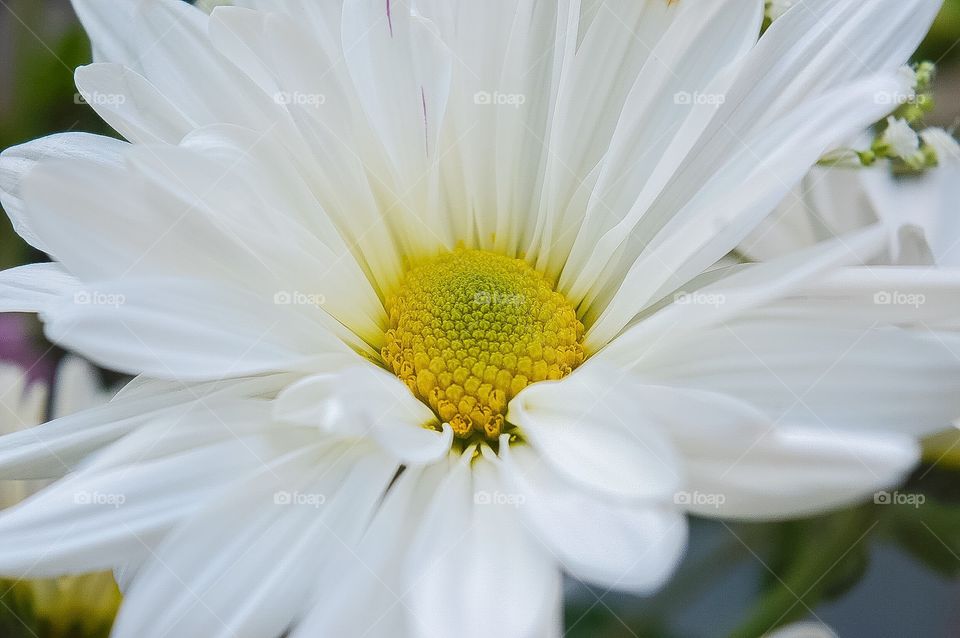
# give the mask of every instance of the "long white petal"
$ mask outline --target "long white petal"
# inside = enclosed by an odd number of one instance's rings
[[[50,305],[59,302],[65,297],[70,298],[82,289],[82,283],[64,270],[59,264],[47,262],[22,266],[5,270],[0,273],[0,312],[44,312]]]
[[[500,445],[507,482],[515,486],[522,499],[516,499],[518,511],[528,522],[528,529],[556,558],[563,569],[577,579],[606,588],[647,594],[661,587],[676,568],[686,544],[687,528],[684,514],[670,501],[658,504],[612,502],[583,491],[572,485],[548,467],[547,463],[529,448]]]
[[[452,470],[432,502],[408,557],[406,582],[411,589],[410,599],[411,621],[415,635],[427,638],[510,636],[529,636],[542,634],[544,624],[555,622],[548,616],[554,612],[556,599],[560,594],[559,572],[543,549],[524,530],[515,507],[498,497],[508,495],[496,467],[487,459],[479,459],[470,467],[469,456]]]
[[[246,426],[237,410],[225,411],[223,418],[232,422],[235,433],[218,422],[208,420],[206,427],[217,431],[192,435],[198,444],[191,448],[189,432],[181,422],[178,438],[166,433],[177,430],[178,422],[162,421],[138,434],[137,440],[121,441],[123,451],[108,449],[79,471],[0,514],[0,572],[21,577],[42,577],[67,573],[83,573],[112,567],[140,553],[145,543],[154,542],[220,490],[222,486],[259,470],[283,452],[304,447],[305,436],[289,438],[269,431],[263,411],[246,410],[251,423]],[[188,423],[199,428],[202,424],[194,419]],[[261,429],[260,433],[250,433],[250,427]]]
[[[592,369],[577,372],[559,382],[543,382],[529,386],[510,402],[507,420],[518,426],[525,438],[559,474],[584,488],[594,490],[601,496],[629,499],[648,498],[657,499],[673,493],[681,481],[680,467],[669,443],[660,432],[646,424],[639,404],[634,403],[629,394],[610,391],[612,379],[606,375],[621,375],[615,370],[598,371]]]
[[[154,556],[135,578],[113,630],[116,636],[140,637],[182,635],[219,637],[246,636],[272,636],[281,634],[302,611],[313,592],[313,580],[317,570],[343,544],[355,544],[372,511],[396,470],[387,459],[367,450],[348,450],[335,446],[323,456],[300,455],[284,465],[266,469],[184,524],[158,546]],[[158,596],[167,602],[160,612],[155,605]]]
[[[83,133],[64,133],[39,139],[6,149],[0,156],[0,201],[16,232],[26,241],[36,248],[51,253],[43,240],[32,230],[23,199],[22,184],[27,174],[41,161],[61,159],[76,159],[105,164],[119,164],[122,151],[127,145],[111,138]]]
[[[394,376],[370,364],[342,363],[323,374],[308,377],[288,387],[278,396],[274,414],[279,420],[317,427],[334,435],[349,438],[371,436],[386,450],[407,463],[421,464],[435,461],[448,453],[452,439],[452,430],[446,425],[442,433],[427,427],[439,425],[436,416],[425,404],[415,398],[408,388]]]

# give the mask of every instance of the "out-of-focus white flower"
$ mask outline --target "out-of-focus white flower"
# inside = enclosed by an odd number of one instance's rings
[[[764,638],[837,638],[837,634],[829,627],[819,622],[803,622],[789,625],[781,628],[764,636]]]
[[[19,620],[27,633],[32,632],[34,623],[53,636],[103,636],[111,624],[120,603],[120,595],[110,571],[90,574],[63,576],[55,578],[37,579],[0,580],[5,607],[0,614],[23,613],[29,615]],[[0,364],[0,433],[8,434],[27,430],[45,421],[51,390],[43,381],[28,382],[26,373],[17,365]],[[52,418],[59,418],[108,403],[113,393],[109,390],[103,389],[95,371],[87,362],[75,357],[67,357],[60,363],[52,389]],[[48,481],[0,481],[0,509],[12,507],[47,485]]]
[[[902,65],[898,71],[906,87],[907,85],[911,90],[911,92],[916,89],[918,81],[917,76],[917,72],[911,65]]]

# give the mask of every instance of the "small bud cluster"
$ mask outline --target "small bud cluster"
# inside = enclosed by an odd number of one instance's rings
[[[889,160],[897,172],[920,172],[943,164],[960,160],[960,147],[950,131],[935,127],[921,128],[923,119],[934,107],[932,84],[936,69],[932,62],[923,62],[911,67],[904,67],[904,73],[908,75],[912,85],[910,94],[905,96],[894,112],[875,127],[875,135],[868,149],[839,149],[821,159],[821,164],[836,165],[871,166],[879,160]]]

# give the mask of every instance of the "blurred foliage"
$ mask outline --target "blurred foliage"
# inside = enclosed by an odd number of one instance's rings
[[[960,0],[944,0],[942,8],[933,26],[914,57],[917,60],[929,60],[944,66],[955,64],[960,60]]]
[[[1,76],[3,81],[0,105],[0,149],[56,132],[77,131],[108,133],[108,129],[90,108],[78,98],[73,78],[74,69],[90,61],[90,47],[88,39],[73,17],[68,6],[33,0],[9,0],[3,9],[2,25],[9,36],[4,44],[5,70]],[[36,256],[13,232],[5,215],[0,220],[0,267],[4,268],[36,260]]]
[[[65,577],[61,580],[75,581],[65,589],[56,580],[22,581],[0,580],[0,635],[4,638],[108,638],[120,600],[120,594],[109,573],[78,577]]]

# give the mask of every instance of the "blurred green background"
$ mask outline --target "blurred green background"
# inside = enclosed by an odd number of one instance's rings
[[[869,504],[853,510],[807,520],[761,525],[749,525],[694,521],[690,553],[674,583],[653,599],[639,600],[569,584],[571,602],[567,611],[568,635],[574,638],[646,636],[699,638],[724,635],[751,636],[774,623],[816,617],[833,626],[840,635],[857,638],[960,637],[960,484],[954,471],[924,465],[901,491],[925,495],[924,506]],[[112,134],[76,95],[72,70],[90,61],[89,45],[67,0],[0,0],[0,149],[54,132],[82,131]],[[960,0],[948,0],[916,58],[935,61],[940,69],[936,82],[937,107],[925,123],[952,129],[960,117]],[[43,259],[15,236],[4,215],[0,220],[0,268]]]

